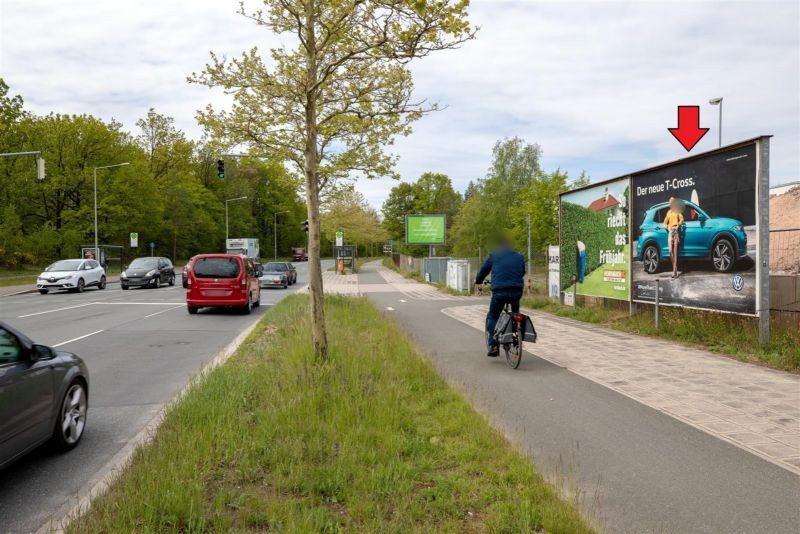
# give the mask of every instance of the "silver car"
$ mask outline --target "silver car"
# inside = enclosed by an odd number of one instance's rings
[[[65,451],[74,448],[82,438],[85,429],[88,406],[89,376],[85,363],[76,355],[34,343],[28,338],[5,323],[0,322],[0,469],[49,440],[57,450]]]

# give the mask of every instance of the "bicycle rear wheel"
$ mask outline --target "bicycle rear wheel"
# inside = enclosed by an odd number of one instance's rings
[[[517,369],[521,363],[522,351],[522,341],[518,339],[515,343],[507,344],[503,346],[505,353],[507,362],[509,366],[513,369]]]

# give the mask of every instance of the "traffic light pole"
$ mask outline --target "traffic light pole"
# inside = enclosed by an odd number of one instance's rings
[[[44,180],[45,176],[45,160],[41,156],[41,151],[28,151],[26,152],[0,153],[0,157],[34,156],[35,156],[36,160],[37,176],[38,180]]]

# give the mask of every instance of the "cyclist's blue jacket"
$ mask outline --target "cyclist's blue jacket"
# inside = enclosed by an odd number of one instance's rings
[[[481,284],[491,271],[491,288],[493,293],[520,293],[524,290],[525,261],[523,256],[511,248],[502,248],[491,253],[479,271],[476,278],[476,284]]]

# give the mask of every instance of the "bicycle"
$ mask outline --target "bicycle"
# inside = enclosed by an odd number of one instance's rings
[[[495,340],[504,350],[507,363],[512,369],[517,369],[521,362],[524,341],[536,342],[537,336],[532,320],[525,314],[512,312],[511,304],[506,303],[498,319],[494,332],[490,333],[488,329],[488,313],[486,319],[485,332],[487,349],[490,349],[490,339]]]

